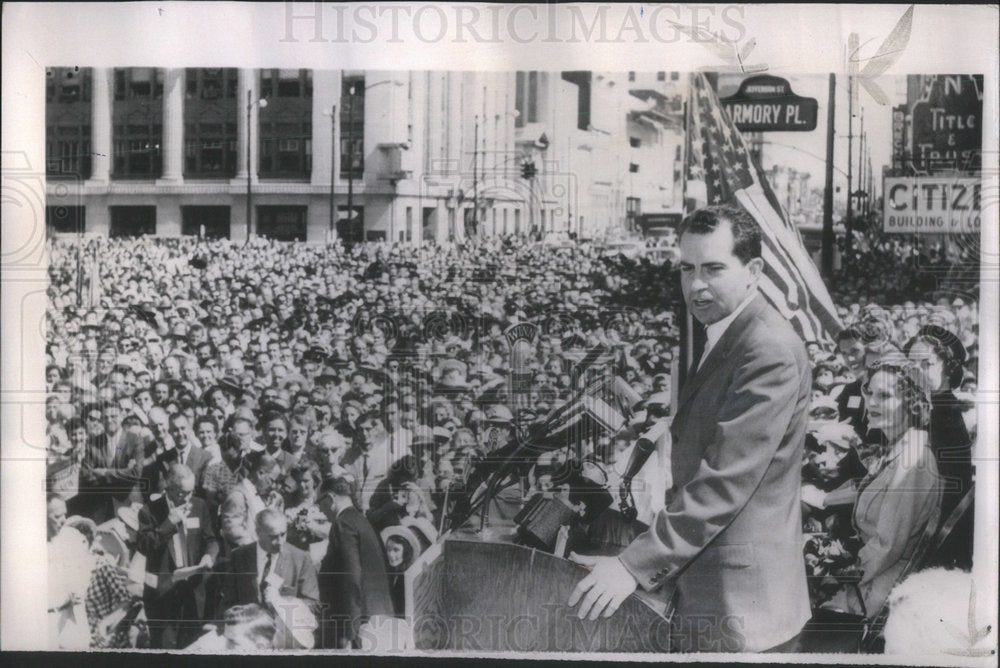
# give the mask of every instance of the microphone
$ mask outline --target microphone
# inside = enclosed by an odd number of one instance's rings
[[[656,443],[667,431],[670,425],[669,420],[660,419],[647,429],[637,440],[629,459],[626,470],[622,477],[619,492],[621,511],[623,518],[630,522],[636,520],[638,512],[632,496],[631,485],[633,478],[637,475],[656,449]]]

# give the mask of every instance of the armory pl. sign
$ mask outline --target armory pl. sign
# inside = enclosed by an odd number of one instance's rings
[[[816,99],[801,97],[792,92],[788,80],[766,74],[749,78],[742,82],[739,89],[734,95],[719,100],[721,104],[740,131],[814,131],[817,123],[818,105]]]

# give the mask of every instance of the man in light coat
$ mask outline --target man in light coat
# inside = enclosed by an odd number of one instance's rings
[[[746,212],[731,206],[714,206],[695,212],[682,223],[680,234],[682,292],[691,314],[706,326],[707,348],[681,392],[677,414],[671,426],[673,487],[666,494],[666,507],[658,512],[649,530],[636,538],[618,557],[580,558],[593,569],[574,589],[568,604],[580,602],[579,616],[610,616],[639,585],[650,591],[665,585],[674,589],[673,648],[677,651],[796,651],[799,635],[810,614],[802,548],[800,494],[801,467],[810,391],[810,374],[805,347],[786,320],[756,292],[762,266],[760,228]]]

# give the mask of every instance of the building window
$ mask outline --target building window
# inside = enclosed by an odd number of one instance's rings
[[[258,111],[259,137],[259,174],[261,178],[275,178],[308,180],[312,169],[312,70],[294,69],[267,69],[260,72],[261,90],[262,96],[268,99],[268,105]]]
[[[236,123],[185,123],[185,158],[184,173],[185,177],[215,178],[233,178],[236,173]]]
[[[636,73],[633,71],[629,71],[628,74],[628,81],[630,82],[634,82],[636,78]]]
[[[91,125],[72,125],[68,123],[47,127],[46,146],[46,177],[56,179],[85,180],[91,176]]]
[[[292,98],[311,99],[313,94],[312,77],[312,71],[307,69],[266,69],[261,71],[261,96],[270,99],[275,98]]]
[[[261,122],[260,127],[261,145],[259,173],[261,177],[290,177],[301,178],[310,176],[312,156],[311,122],[277,122]]]
[[[185,72],[185,96],[187,101],[199,100],[212,101],[226,99],[236,99],[238,83],[236,68],[187,68]]]
[[[413,238],[413,207],[406,207],[406,223],[405,242],[412,242]]]
[[[257,234],[263,237],[283,241],[305,241],[307,225],[307,206],[257,206]]]
[[[589,130],[591,127],[591,91],[592,73],[588,71],[568,71],[562,73],[562,79],[578,86],[577,107],[577,128],[581,130]]]
[[[629,166],[629,172],[632,173],[638,173],[639,171],[639,165],[635,163],[630,163]]]
[[[520,234],[521,228],[521,209],[514,209],[514,222],[515,234]]]
[[[156,178],[162,173],[162,156],[161,149],[162,126],[158,124],[140,123],[132,123],[114,126],[114,153],[113,168],[115,178]]]
[[[90,178],[92,165],[91,156],[91,139],[92,107],[91,103],[92,70],[88,68],[67,67],[63,68],[47,68],[46,73],[46,174],[47,178],[82,180]]]
[[[630,147],[635,148],[639,148],[641,145],[641,138],[635,137],[630,137],[629,140]]]
[[[656,80],[659,81],[666,81],[666,73],[662,71],[656,73]]]
[[[82,234],[85,230],[85,216],[86,210],[84,206],[77,206],[51,205],[46,207],[46,226],[48,234],[63,233],[71,233]]]
[[[539,72],[517,72],[515,80],[515,108],[518,112],[515,122],[515,127],[523,127],[527,123],[533,123],[538,121],[538,100]]]
[[[161,100],[163,96],[163,75],[162,70],[155,68],[119,68],[114,70],[114,97],[115,101],[136,100]]]
[[[679,73],[675,71],[671,72],[670,79],[672,81],[678,81],[679,79]]]
[[[237,169],[237,121],[240,105],[237,100],[237,70],[233,68],[188,68],[185,73],[186,89],[186,99],[184,105],[184,177],[189,178],[233,178]]]
[[[364,77],[345,77],[343,80],[340,109],[340,178],[362,178],[364,170],[364,155],[365,81]]]
[[[181,234],[187,236],[198,236],[204,233],[204,238],[213,239],[228,239],[230,235],[230,206],[181,206],[182,224]]]
[[[68,67],[46,68],[46,103],[55,103],[90,102],[92,90],[92,68]]]
[[[162,93],[162,72],[153,68],[129,68],[114,70],[115,90],[115,100],[112,111],[113,137],[113,152],[112,169],[114,178],[157,178],[162,172],[162,128],[163,116]]]
[[[110,229],[109,236],[113,238],[118,237],[136,237],[146,235],[152,235],[156,233],[156,206],[110,206]]]

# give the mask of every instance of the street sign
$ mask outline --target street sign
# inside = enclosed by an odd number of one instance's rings
[[[739,89],[734,95],[720,100],[721,105],[727,112],[739,130],[760,132],[771,131],[814,131],[817,125],[818,107],[817,99],[801,97],[793,92],[787,80],[769,75],[761,75],[748,78],[742,82]]]
[[[884,231],[888,233],[931,234],[956,233],[978,233],[980,229],[981,203],[981,180],[973,177],[923,177],[885,177],[884,182]]]
[[[921,80],[922,88],[920,98],[912,105],[912,144],[913,166],[919,171],[933,174],[944,170],[980,170],[983,129],[982,120],[983,75],[928,75]]]

